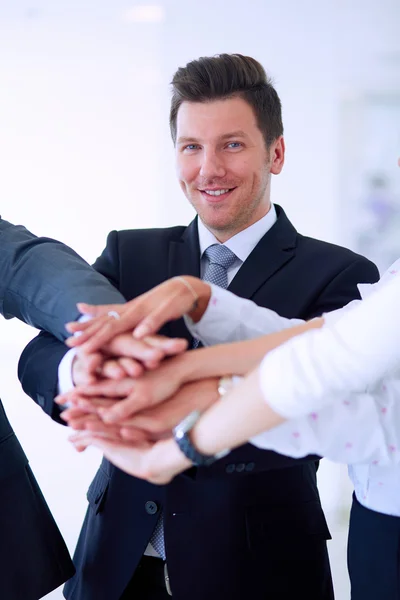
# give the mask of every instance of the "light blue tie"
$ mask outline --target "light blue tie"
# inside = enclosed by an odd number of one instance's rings
[[[153,547],[165,562],[166,556],[165,550],[164,535],[163,514],[162,510],[159,517],[155,528],[150,539],[150,542]]]
[[[228,285],[228,270],[234,263],[237,258],[235,254],[230,249],[223,245],[219,244],[213,244],[206,249],[204,253],[208,260],[208,262],[202,279],[210,283],[217,285],[222,288],[227,289]],[[150,543],[160,556],[165,560],[166,558],[164,538],[163,511],[160,516],[157,522],[156,526],[150,539]],[[193,349],[197,348],[200,340],[194,339],[192,346]]]
[[[213,244],[206,249],[204,253],[208,259],[208,263],[205,270],[202,278],[203,280],[218,286],[226,290],[228,286],[228,269],[233,265],[237,258],[237,256],[226,246],[219,244]],[[199,339],[193,339],[192,348],[195,349],[199,346]]]
[[[235,254],[227,247],[221,244],[213,244],[206,249],[204,253],[208,260],[209,261],[202,278],[203,280],[216,285],[227,290],[228,284],[228,269],[233,265],[237,258]]]

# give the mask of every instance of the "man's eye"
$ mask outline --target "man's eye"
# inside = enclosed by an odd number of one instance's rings
[[[233,149],[241,147],[243,145],[239,142],[230,142],[228,145],[229,148],[235,148]]]
[[[194,144],[190,144],[186,146],[185,145],[184,150],[185,150],[194,151],[192,150],[196,150],[200,147],[198,145]]]

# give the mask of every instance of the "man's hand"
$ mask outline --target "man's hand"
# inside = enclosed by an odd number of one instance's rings
[[[179,318],[188,313],[195,321],[199,320],[206,309],[211,295],[211,287],[202,280],[189,276],[176,277],[163,283],[146,293],[123,305],[112,305],[94,306],[80,303],[78,307],[82,313],[92,315],[92,319],[85,322],[75,322],[67,324],[67,330],[73,333],[80,332],[80,336],[71,336],[66,342],[70,347],[81,346],[84,353],[93,353],[110,341],[116,335],[130,331],[138,339],[158,332],[161,327],[169,321]]]
[[[142,340],[137,340],[128,334],[123,334],[116,337],[104,347],[102,352],[96,352],[88,355],[79,351],[74,358],[72,369],[72,378],[75,386],[82,386],[92,384],[104,378],[121,379],[127,376],[136,378],[143,374],[144,370],[156,369],[164,358],[183,353],[187,347],[187,341],[179,338],[168,338],[160,335],[148,336]]]

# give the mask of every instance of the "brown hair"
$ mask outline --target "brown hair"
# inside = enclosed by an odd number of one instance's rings
[[[178,110],[183,102],[206,102],[234,97],[239,97],[243,99],[253,108],[257,121],[258,126],[264,137],[267,149],[273,141],[283,134],[281,103],[277,93],[261,64],[253,58],[237,54],[221,54],[211,57],[203,57],[192,61],[177,70],[172,81],[172,96],[170,114],[170,130],[174,144],[176,143],[177,123]]]

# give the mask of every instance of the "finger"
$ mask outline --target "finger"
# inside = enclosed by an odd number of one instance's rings
[[[154,370],[158,368],[160,366],[161,360],[157,360],[157,361],[152,360],[150,361],[144,361],[143,365],[146,371]]]
[[[85,443],[84,441],[80,442],[81,441],[75,441],[77,442],[72,442],[74,447],[76,451],[80,453],[84,451],[85,451],[89,444]]]
[[[106,378],[112,379],[119,380],[126,377],[126,373],[122,366],[120,365],[118,360],[114,359],[110,359],[105,361],[101,369],[101,375]]]
[[[142,451],[150,448],[151,444],[146,442],[138,444],[137,448],[132,446],[132,443],[121,440],[117,442],[110,440],[105,436],[88,432],[79,432],[70,436],[69,440],[79,452],[85,449],[90,445],[97,447],[101,450],[106,458],[115,463],[115,460],[118,455],[118,452],[128,453],[128,458],[132,463],[135,458],[139,457]]]
[[[187,349],[188,343],[186,339],[180,338],[169,338],[165,336],[155,335],[150,335],[143,338],[144,342],[153,347],[161,349],[166,355],[174,355],[182,352]]]
[[[63,410],[60,414],[60,418],[68,423],[71,419],[77,419],[86,416],[91,413],[87,411],[82,410],[78,408],[73,407]]]
[[[100,434],[96,437],[97,434],[85,431],[78,431],[73,434],[68,438],[78,452],[83,452],[88,446],[93,445],[93,439],[105,439],[105,437]]]
[[[92,324],[90,320],[86,320],[88,321],[73,321],[65,323],[65,327],[70,333],[74,333],[84,331],[88,329],[91,325]]]
[[[104,359],[100,353],[91,354],[86,356],[79,353],[74,358],[72,366],[72,372],[75,385],[94,383],[98,379],[99,371]]]
[[[111,439],[120,440],[123,438],[120,434],[120,427],[115,425],[107,425],[103,423],[99,418],[95,421],[89,421],[86,423],[85,430],[89,432],[103,435]]]
[[[128,442],[137,443],[143,441],[151,442],[154,438],[147,432],[135,427],[124,427],[126,426],[120,428],[120,438]]]
[[[96,318],[98,319],[81,322],[76,321],[67,323],[65,327],[71,333],[75,334],[79,334],[69,338],[66,342],[70,347],[77,346],[82,346],[83,343],[92,336],[96,334],[102,327],[102,326],[110,321],[110,316],[104,316]]]
[[[173,355],[180,354],[187,350],[188,346],[188,342],[186,339],[178,338],[172,338],[174,339],[170,339],[168,346],[165,348],[165,352],[167,356],[171,356]]]
[[[126,378],[121,380],[105,380],[86,386],[80,386],[76,389],[76,393],[82,396],[93,397],[118,398],[126,398],[130,394],[136,383],[134,379]]]
[[[93,397],[89,399],[84,397],[79,397],[75,402],[76,407],[86,413],[86,414],[91,413],[98,413],[98,408],[108,408],[112,406],[117,400],[106,399],[101,397],[97,398],[98,397]]]
[[[54,398],[54,402],[60,405],[69,404],[75,404],[77,399],[79,398],[80,394],[78,390],[79,385],[78,387],[75,387],[67,392],[58,395]]]
[[[78,329],[77,325],[68,324],[68,330],[74,333],[79,332],[79,334],[69,338],[66,341],[67,345],[71,347],[79,346],[83,352],[89,354],[96,351],[100,348],[112,338],[125,331],[124,326],[120,324],[120,320],[116,319],[110,315],[106,315],[90,321],[85,329]]]
[[[78,430],[86,430],[89,423],[95,422],[101,423],[99,416],[94,414],[87,414],[77,418],[73,418],[68,421],[68,426],[73,429]]]
[[[144,408],[151,406],[152,402],[151,398],[142,392],[140,395],[133,392],[128,397],[117,402],[113,406],[108,409],[99,409],[99,413],[103,421],[107,423],[120,423],[138,412]]]
[[[118,359],[119,365],[123,368],[125,372],[129,377],[136,378],[140,377],[144,371],[143,365],[139,362],[131,358],[127,357],[123,357]]]
[[[122,335],[119,335],[108,343],[105,348],[106,352],[114,356],[123,357],[130,357],[142,361],[149,361],[154,360],[158,361],[164,359],[164,351],[160,348],[155,347],[148,344],[144,341],[135,339],[129,334]]]
[[[109,312],[116,312],[122,316],[118,319],[114,318],[108,314],[97,318],[91,321],[93,327],[89,327],[78,336],[77,341],[72,345],[81,345],[83,351],[88,354],[93,352],[104,346],[107,343],[120,334],[133,329],[133,326],[130,326],[130,320],[136,325],[136,321],[129,316],[133,311],[135,301],[131,301],[132,305],[128,308],[119,308]]]
[[[92,400],[96,399],[93,397],[87,398],[79,393],[80,392],[74,389],[74,395],[70,394],[69,399],[69,404],[71,408],[79,409],[86,413],[90,413],[95,412],[95,410],[92,405]],[[63,414],[68,411],[66,409]]]
[[[158,307],[152,310],[151,313],[144,317],[134,329],[133,334],[135,338],[139,339],[158,332],[164,324],[171,320],[175,320],[178,316],[182,316],[177,309],[176,303],[178,295],[174,294],[161,302]]]
[[[57,395],[54,399],[54,402],[59,405],[63,405],[66,404],[71,403],[72,398],[75,394],[75,390],[74,390],[69,391],[69,392]]]

